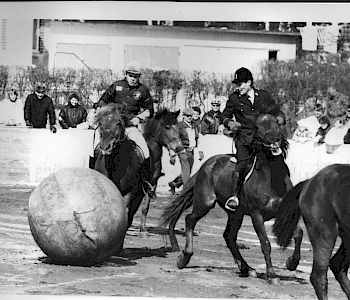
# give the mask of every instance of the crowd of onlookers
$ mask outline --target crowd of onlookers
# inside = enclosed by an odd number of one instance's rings
[[[297,122],[298,126],[294,132],[292,139],[298,143],[304,143],[310,141],[319,144],[325,143],[330,146],[337,146],[343,144],[350,144],[350,105],[348,105],[345,117],[336,117],[333,121],[324,113],[324,109],[321,104],[317,104],[314,110],[314,114],[306,118],[301,119]]]

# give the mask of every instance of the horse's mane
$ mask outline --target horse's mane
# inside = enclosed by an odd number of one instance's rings
[[[110,103],[110,104],[103,106],[100,109],[97,113],[94,121],[95,123],[99,123],[102,119],[112,113],[113,114],[117,115],[123,122],[125,125],[125,120],[122,114],[125,107],[125,105],[120,104]]]
[[[181,111],[172,112],[167,109],[167,108],[163,108],[161,109],[155,113],[153,117],[147,121],[144,127],[144,131],[143,133],[145,137],[149,136],[153,136],[161,130],[159,128],[160,126],[164,127],[173,125],[177,124],[177,119],[180,112]]]

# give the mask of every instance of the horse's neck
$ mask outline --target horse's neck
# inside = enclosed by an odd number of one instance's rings
[[[150,151],[150,155],[153,156],[156,160],[161,158],[161,157],[163,153],[163,148],[162,150],[163,145],[152,136],[149,135],[145,137],[146,142]]]

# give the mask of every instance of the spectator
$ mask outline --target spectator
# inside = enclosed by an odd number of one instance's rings
[[[339,92],[338,92],[332,87],[331,86],[328,90],[328,94],[329,98],[327,100],[325,112],[325,115],[330,119],[331,125],[332,127],[336,121],[340,118],[341,118],[345,117],[347,109],[350,103],[349,102],[349,98],[343,94]]]
[[[53,102],[51,98],[45,94],[45,88],[43,84],[39,84],[36,88],[34,93],[27,96],[24,107],[24,118],[27,126],[35,128],[46,128],[47,122],[47,118],[49,117],[50,129],[54,134],[57,130],[55,126],[56,122],[56,118],[55,113]]]
[[[193,112],[194,110],[192,117],[192,124],[196,127],[197,127],[200,134],[201,130],[201,118],[200,120],[201,111],[200,107],[196,106],[195,106],[191,108],[193,109]]]
[[[329,119],[325,116],[322,116],[319,120],[320,127],[319,128],[316,134],[314,141],[320,144],[324,143],[325,137],[328,132],[330,129],[331,128]]]
[[[320,125],[319,120],[324,114],[324,110],[322,105],[317,103],[313,111],[313,115],[310,116],[304,119],[306,121],[307,125],[307,129],[315,136],[317,132]]]
[[[64,106],[61,110],[59,114],[59,123],[63,129],[73,128],[77,128],[77,125],[85,123],[87,118],[87,112],[84,106],[80,104],[79,105],[80,99],[80,98],[78,94],[77,93],[73,93],[69,95],[68,100],[68,104]],[[87,122],[86,125],[88,126]]]
[[[293,135],[293,140],[298,143],[304,143],[313,139],[314,135],[308,128],[309,123],[306,119],[302,119],[297,122],[298,126]]]
[[[347,133],[348,129],[344,124],[344,120],[340,117],[336,119],[334,124],[327,133],[325,137],[325,142],[327,145],[334,146],[338,146],[344,143],[344,139]]]
[[[198,147],[198,143],[199,133],[198,128],[193,125],[192,121],[192,117],[194,112],[192,108],[185,108],[183,112],[183,120],[179,122],[179,132],[184,148],[178,155],[181,165],[181,174],[172,181],[168,183],[171,193],[175,195],[175,189],[180,187],[183,185],[185,186],[189,179],[192,169],[194,162],[194,149]],[[201,161],[204,157],[203,151],[199,151],[199,158]]]
[[[208,134],[217,134],[218,132],[219,127],[220,123],[220,117],[222,114],[220,110],[221,101],[218,99],[213,99],[211,102],[211,110],[204,114],[202,119],[201,122],[201,132],[203,135]]]
[[[0,103],[0,124],[10,126],[25,126],[25,122],[23,116],[23,105],[22,100],[18,98],[18,92],[15,88],[11,88],[4,100],[3,99]]]
[[[346,112],[345,122],[345,126],[349,128],[350,128],[350,105],[349,105]]]

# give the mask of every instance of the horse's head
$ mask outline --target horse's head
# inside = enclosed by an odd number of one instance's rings
[[[144,129],[144,135],[153,137],[157,142],[168,149],[171,149],[176,152],[183,150],[182,142],[180,137],[177,119],[179,115],[180,111],[172,112],[168,111],[165,107],[165,109],[160,110],[155,114],[153,118],[148,121]]]
[[[283,154],[284,156],[287,149],[288,144],[284,136],[281,126],[277,123],[277,119],[273,115],[267,114],[261,114],[256,121],[256,137],[254,137],[258,140],[258,144],[262,146],[261,147],[271,151],[272,155],[278,155]]]
[[[119,111],[120,107],[114,104],[110,104],[100,108],[96,115],[95,120],[95,124],[99,131],[100,135],[100,139],[99,148],[103,155],[107,155],[111,154],[112,150],[116,144],[126,139],[125,128],[125,122]]]

